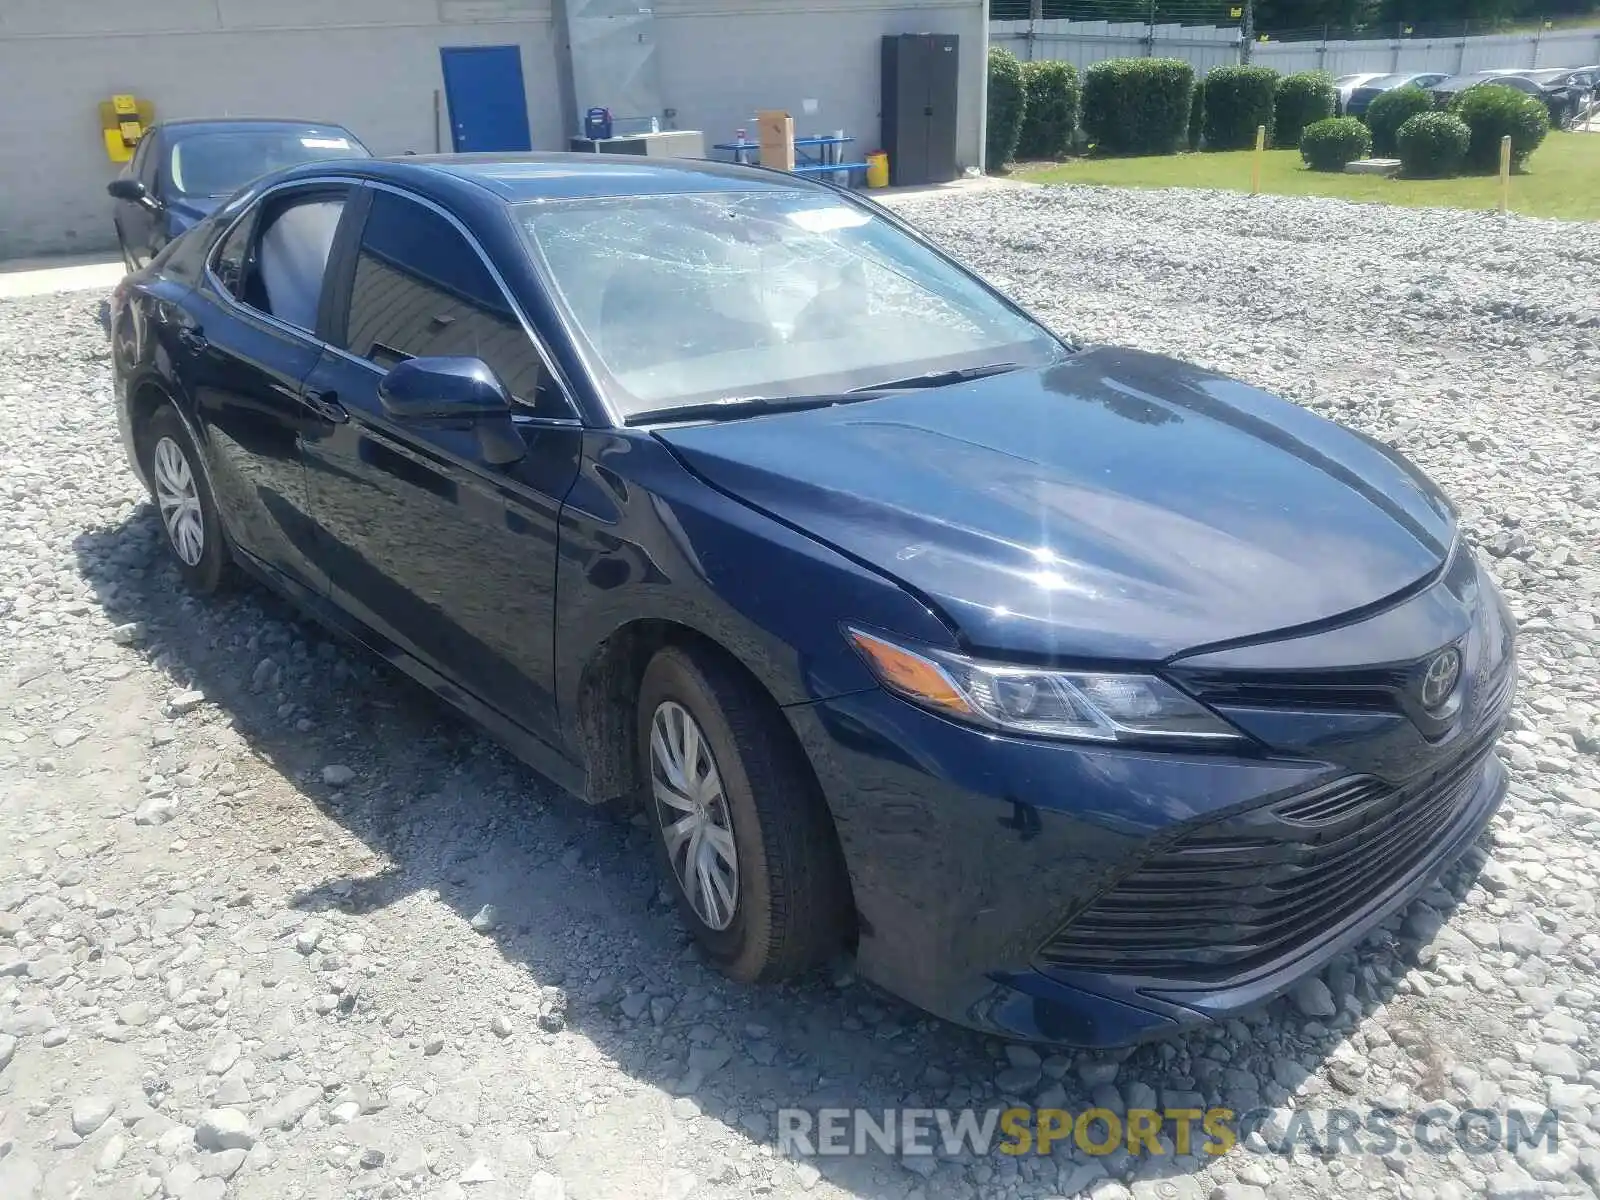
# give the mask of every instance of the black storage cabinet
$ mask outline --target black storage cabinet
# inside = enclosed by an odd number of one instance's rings
[[[957,136],[956,114],[958,89],[959,41],[957,35],[931,34],[886,35],[882,41],[882,143],[889,157],[890,179],[893,186],[910,186],[948,182],[957,178],[956,140]]]

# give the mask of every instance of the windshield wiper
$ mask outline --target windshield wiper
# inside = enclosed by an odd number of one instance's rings
[[[852,392],[876,392],[901,389],[934,388],[1004,373],[1018,369],[1018,363],[1003,362],[930,373],[874,384]]]
[[[726,398],[655,409],[627,416],[623,424],[630,426],[682,420],[721,420],[768,413],[813,409],[868,400],[902,390],[938,387],[999,374],[1018,369],[1018,363],[1004,362],[925,374],[853,389],[838,393],[769,397],[751,396]]]
[[[623,424],[630,426],[685,420],[722,420],[771,413],[821,408],[873,399],[873,392],[867,388],[846,393],[768,397],[734,397],[667,407],[628,415]]]

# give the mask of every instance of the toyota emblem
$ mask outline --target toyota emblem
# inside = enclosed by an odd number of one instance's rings
[[[1461,668],[1461,654],[1454,648],[1448,648],[1435,655],[1428,663],[1421,678],[1419,698],[1424,708],[1430,711],[1436,711],[1445,705],[1453,693],[1460,676]]]

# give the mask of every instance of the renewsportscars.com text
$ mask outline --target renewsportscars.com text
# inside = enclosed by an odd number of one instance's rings
[[[1334,1108],[1286,1113],[1265,1107],[1240,1113],[1226,1108],[1131,1109],[1121,1114],[1100,1107],[1080,1110],[1017,1107],[1001,1109],[780,1109],[777,1115],[777,1150],[795,1157],[862,1155],[874,1150],[897,1155],[1045,1155],[1071,1147],[1086,1155],[1224,1155],[1236,1150],[1289,1157],[1294,1155],[1385,1154],[1397,1150],[1445,1156],[1457,1150],[1476,1155],[1542,1143],[1554,1151],[1560,1140],[1560,1115],[1554,1110],[1459,1109],[1441,1104],[1415,1110]]]

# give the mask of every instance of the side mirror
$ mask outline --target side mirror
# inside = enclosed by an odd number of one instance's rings
[[[505,386],[486,363],[474,357],[421,357],[401,361],[386,374],[379,384],[379,396],[385,410],[391,416],[402,419],[457,418],[509,414],[511,401]]]
[[[150,195],[143,182],[135,178],[124,177],[112,180],[107,185],[107,191],[113,198],[138,204],[158,212],[162,206],[159,201]]]
[[[527,450],[511,419],[511,398],[504,384],[487,364],[475,357],[440,357],[409,358],[393,367],[379,383],[378,394],[386,414],[401,420],[451,419],[475,419],[479,442],[486,462],[501,466],[521,460]]]

